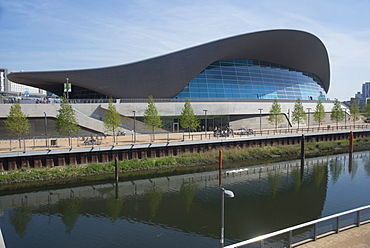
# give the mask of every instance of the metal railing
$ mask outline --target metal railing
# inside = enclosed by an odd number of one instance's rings
[[[370,205],[369,205],[329,216],[281,230],[234,244],[226,246],[225,248],[247,247],[247,245],[255,245],[259,243],[261,247],[265,247],[265,243],[270,239],[274,239],[278,236],[286,236],[278,242],[282,242],[285,244],[278,244],[287,247],[292,247],[318,239],[335,233],[339,233],[340,231],[354,227],[358,227],[362,224],[370,222]],[[306,235],[299,234],[294,236],[293,231],[297,232],[303,229],[307,229],[303,231]]]
[[[233,133],[224,134],[223,130],[221,134],[213,131],[207,131],[206,133],[203,131],[195,132],[191,132],[183,131],[183,141],[188,140],[193,140],[216,139],[220,139],[240,137],[260,136],[279,135],[287,134],[306,133],[322,132],[337,131],[349,130],[362,129],[368,129],[370,125],[366,124],[358,124],[354,125],[341,125],[335,126],[337,125],[331,126],[330,125],[324,126],[318,126],[307,128],[308,127],[298,128],[285,128],[271,129],[255,130],[251,132],[246,133],[246,132],[243,133],[238,130],[234,130]]]

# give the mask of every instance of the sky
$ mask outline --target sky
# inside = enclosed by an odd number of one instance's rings
[[[13,71],[38,71],[83,69],[125,64],[155,57],[216,40],[242,34],[271,29],[294,29],[306,31],[317,36],[327,48],[330,62],[331,84],[328,94],[329,99],[349,100],[357,92],[362,90],[362,84],[370,80],[370,0],[319,0],[299,0],[261,0],[257,1],[245,0],[108,0],[101,1],[73,0],[0,0],[0,68],[6,68]]]

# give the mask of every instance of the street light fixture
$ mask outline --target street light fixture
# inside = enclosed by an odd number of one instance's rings
[[[224,246],[224,199],[225,197],[229,198],[233,198],[234,197],[234,193],[230,190],[227,190],[222,187],[221,188],[221,230],[220,243],[220,247],[223,248]]]
[[[308,112],[308,130],[310,126],[310,112],[311,108],[307,108]]]
[[[133,111],[134,115],[134,144],[136,141],[136,111]]]
[[[204,132],[205,130],[205,136],[207,132],[207,111],[209,110],[203,110],[205,113],[205,128]]]
[[[262,135],[262,131],[261,126],[262,126],[261,117],[261,111],[264,109],[260,108],[258,109],[260,113],[260,135]]]

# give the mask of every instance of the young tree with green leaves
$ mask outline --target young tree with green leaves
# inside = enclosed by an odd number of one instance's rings
[[[325,122],[326,114],[325,109],[323,105],[321,100],[318,100],[317,104],[316,105],[315,111],[313,115],[314,121],[318,122],[321,127],[321,124]]]
[[[68,136],[69,138],[69,144],[72,149],[71,135],[79,132],[80,128],[78,124],[76,115],[75,111],[72,107],[68,101],[68,100],[65,95],[65,94],[61,97],[60,108],[58,109],[58,113],[56,117],[55,129],[59,134]]]
[[[284,120],[282,114],[281,105],[279,104],[277,99],[275,98],[273,103],[270,109],[268,120],[269,123],[273,125],[275,125],[275,130],[277,130],[277,126],[279,122],[280,123],[284,122]]]
[[[300,99],[298,98],[294,106],[294,110],[292,112],[292,122],[298,124],[298,128],[299,130],[299,125],[305,123],[307,117],[305,112],[304,109],[303,105]]]
[[[152,130],[152,141],[156,140],[155,139],[154,132],[155,129],[158,129],[162,127],[162,122],[159,115],[158,116],[158,111],[154,103],[153,97],[149,95],[148,100],[148,106],[146,110],[144,112],[144,123],[147,128],[151,130]]]
[[[350,117],[353,121],[355,126],[356,120],[358,120],[360,116],[360,111],[358,106],[356,102],[357,101],[353,101],[350,106]]]
[[[191,129],[194,129],[200,126],[200,121],[198,117],[194,114],[194,111],[190,103],[190,101],[187,97],[186,100],[180,116],[180,124],[183,129],[188,128],[189,136],[190,138],[190,133]]]
[[[4,122],[5,122],[5,127],[6,129],[9,133],[9,135],[16,135],[18,138],[19,144],[19,148],[21,148],[21,137],[29,133],[30,131],[30,125],[28,120],[28,116],[23,113],[21,107],[19,100],[16,100],[12,106],[11,106],[9,114]]]
[[[365,105],[365,109],[364,107],[365,111],[365,113],[364,114],[367,119],[370,119],[370,102],[369,102]]]
[[[111,131],[113,134],[114,143],[116,143],[116,132],[119,126],[122,125],[121,117],[116,108],[113,104],[112,99],[113,98],[110,98],[108,103],[108,107],[107,111],[105,115],[104,121],[104,125],[107,131]]]
[[[338,122],[343,121],[344,119],[344,115],[343,111],[341,107],[341,105],[338,99],[336,97],[334,104],[333,109],[332,107],[330,118],[331,120],[336,122],[336,126],[338,130]]]

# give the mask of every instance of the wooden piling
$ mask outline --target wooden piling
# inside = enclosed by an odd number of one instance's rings
[[[352,131],[350,131],[349,142],[349,152],[352,153],[353,153],[354,149],[354,135]]]
[[[118,157],[115,157],[115,179],[117,182],[119,178],[118,175]]]
[[[301,166],[304,166],[305,154],[305,138],[304,134],[302,134],[301,139]]]
[[[222,186],[222,149],[219,149],[219,186]]]

